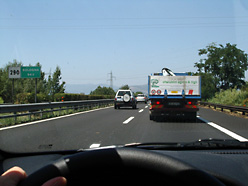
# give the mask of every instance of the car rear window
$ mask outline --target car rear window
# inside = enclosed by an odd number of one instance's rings
[[[130,97],[131,95],[130,91],[119,91],[118,94],[118,96],[125,96],[123,95],[128,94]]]

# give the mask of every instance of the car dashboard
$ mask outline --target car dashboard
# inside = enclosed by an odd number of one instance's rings
[[[216,150],[206,149],[208,150],[143,150],[146,151],[151,151],[163,156],[167,156],[172,157],[195,167],[206,172],[211,175],[219,179],[225,185],[248,185],[248,150],[244,149]],[[123,171],[119,170],[108,171],[104,169],[96,169],[91,172],[91,176],[84,177],[84,175],[80,174],[80,170],[74,175],[70,176],[68,185],[76,185],[88,181],[93,181],[92,184],[111,185],[110,182],[114,185],[118,184],[122,185],[123,183],[128,184],[133,183],[133,180],[138,180],[138,184],[149,185],[154,185],[158,181],[170,179],[164,178],[162,174],[148,174],[140,169],[127,170]],[[33,173],[43,167],[67,156],[72,154],[83,153],[90,151],[96,151],[96,149],[79,152],[64,152],[25,154],[14,154],[1,152],[1,161],[0,168],[2,173],[10,168],[14,166],[18,166],[24,169],[28,175]],[[170,185],[178,185],[171,180],[167,183]],[[112,160],[106,159],[106,165]],[[84,169],[84,164],[80,164],[81,169]],[[128,148],[127,146],[122,148]]]

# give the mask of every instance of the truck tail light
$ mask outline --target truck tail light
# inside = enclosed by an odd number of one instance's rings
[[[155,109],[159,109],[163,108],[163,104],[159,101],[154,101],[156,102],[151,102],[150,105],[150,109],[149,107],[150,110]]]
[[[197,103],[190,101],[189,100],[185,106],[187,108],[197,108]]]

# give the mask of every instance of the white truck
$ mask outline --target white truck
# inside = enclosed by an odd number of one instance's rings
[[[199,109],[197,103],[201,98],[201,76],[190,76],[185,73],[174,73],[170,70],[166,68],[163,68],[161,73],[155,73],[152,75],[148,76],[148,92],[150,103],[149,110],[150,120],[156,120],[161,117],[165,118],[180,117],[191,120],[196,120],[197,112]]]

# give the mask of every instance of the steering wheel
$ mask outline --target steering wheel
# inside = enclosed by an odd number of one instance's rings
[[[46,166],[37,171],[30,175],[18,185],[20,186],[39,186],[48,180],[55,177],[60,176],[68,177],[69,174],[73,174],[79,171],[91,169],[103,171],[107,168],[115,172],[121,169],[126,168],[128,169],[137,168],[157,173],[170,178],[174,180],[179,180],[183,183],[193,185],[214,185],[218,186],[225,185],[216,178],[209,174],[190,165],[172,157],[159,153],[146,150],[127,147],[128,148],[113,148],[93,150],[77,153],[60,159],[54,163]]]

